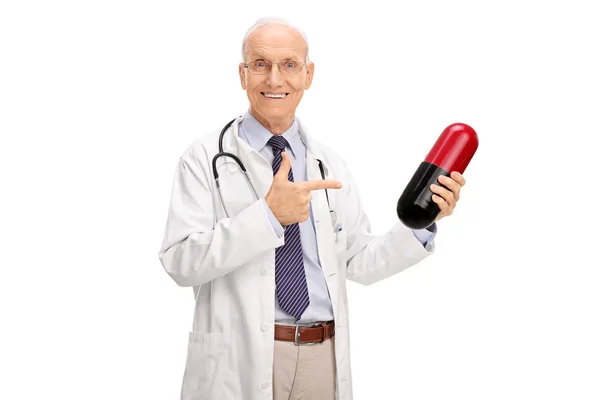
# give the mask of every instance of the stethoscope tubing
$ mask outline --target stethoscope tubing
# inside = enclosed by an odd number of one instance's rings
[[[225,125],[221,131],[219,137],[219,152],[214,156],[212,161],[213,173],[220,199],[228,219],[230,216],[225,205],[220,188],[219,177],[216,164],[219,157],[225,156],[233,159],[238,165],[243,172],[246,178],[248,184],[258,201],[259,197],[252,183],[249,175],[242,161],[235,155],[231,153],[223,151],[223,141],[225,133],[238,118],[234,118]],[[323,179],[325,179],[324,172],[321,160],[318,160],[321,174]],[[330,209],[330,214],[333,213],[333,225],[337,220],[337,216],[334,210]],[[328,205],[329,203],[327,189],[325,189]]]

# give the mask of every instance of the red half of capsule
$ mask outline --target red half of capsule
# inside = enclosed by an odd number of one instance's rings
[[[441,134],[428,154],[424,161],[436,165],[449,173],[456,171],[463,174],[478,147],[479,142],[478,137],[474,129],[468,125],[463,123],[455,123],[448,126]]]

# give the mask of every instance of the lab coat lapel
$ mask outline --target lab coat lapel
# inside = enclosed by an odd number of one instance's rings
[[[335,275],[337,271],[336,255],[334,253],[333,229],[332,222],[328,206],[325,190],[316,190],[311,192],[312,194],[311,206],[315,225],[319,256],[326,278]],[[322,180],[318,159],[322,161],[324,169],[327,170],[327,162],[324,158],[319,148],[312,142],[306,129],[298,119],[299,128],[299,132],[305,142],[307,149],[307,180]],[[332,199],[332,190],[330,190],[330,202]],[[335,179],[333,178],[326,175],[327,179]],[[327,281],[329,285],[329,279]]]

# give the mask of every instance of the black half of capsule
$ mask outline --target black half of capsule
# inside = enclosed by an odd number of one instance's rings
[[[397,214],[400,220],[408,227],[412,229],[423,229],[433,224],[440,211],[439,206],[432,199],[433,192],[429,189],[431,184],[435,184],[447,188],[438,181],[438,177],[442,175],[450,177],[450,173],[433,164],[426,162],[422,162],[416,171],[400,197],[397,204]]]

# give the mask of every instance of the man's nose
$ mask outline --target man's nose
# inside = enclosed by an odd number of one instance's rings
[[[279,64],[277,64],[273,63],[272,65],[271,63],[271,68],[268,75],[268,82],[270,85],[275,87],[283,85],[284,79],[284,77],[279,68]]]

